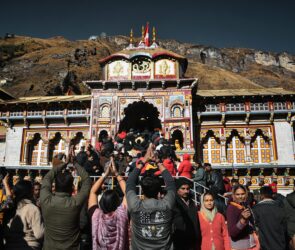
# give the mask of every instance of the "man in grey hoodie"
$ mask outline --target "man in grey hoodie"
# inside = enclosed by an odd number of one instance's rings
[[[131,215],[132,227],[131,249],[141,250],[150,249],[157,250],[172,249],[171,228],[172,230],[172,211],[175,201],[175,192],[176,192],[174,180],[168,170],[166,170],[163,164],[159,162],[157,164],[166,185],[167,193],[163,199],[158,199],[161,187],[161,183],[158,177],[152,176],[147,176],[142,179],[141,183],[142,191],[144,196],[143,200],[139,198],[136,193],[136,183],[142,168],[153,156],[153,148],[151,144],[145,156],[141,161],[137,162],[136,167],[129,176],[126,189],[128,209]]]

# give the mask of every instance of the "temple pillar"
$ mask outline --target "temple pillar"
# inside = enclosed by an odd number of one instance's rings
[[[43,142],[44,148],[43,157],[41,157],[41,165],[49,165],[49,141],[48,139],[44,139]]]
[[[70,138],[66,138],[65,141],[65,155],[68,157],[69,156],[70,146],[71,139]]]
[[[227,163],[226,150],[226,139],[225,132],[224,128],[221,128],[220,131],[220,147],[221,153],[220,158],[221,164],[225,164]]]
[[[28,149],[29,145],[27,140],[24,144],[24,152],[23,163],[24,165],[28,165]]]
[[[246,159],[246,163],[248,163],[252,162],[251,151],[251,137],[248,133],[245,137],[245,147]]]
[[[272,163],[274,160],[273,144],[272,136],[270,135],[269,139],[270,153],[270,159]]]
[[[225,136],[221,136],[220,138],[221,154],[221,163],[223,164],[227,163],[226,150],[226,138]]]

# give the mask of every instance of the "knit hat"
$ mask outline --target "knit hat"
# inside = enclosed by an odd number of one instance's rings
[[[180,178],[176,179],[176,190],[177,190],[183,185],[189,185],[191,188],[191,183],[188,179],[184,178]]]

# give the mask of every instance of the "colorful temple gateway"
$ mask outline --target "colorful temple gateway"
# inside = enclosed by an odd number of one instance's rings
[[[49,168],[54,155],[60,152],[68,153],[70,146],[74,145],[77,152],[88,143],[95,145],[101,133],[107,133],[113,137],[119,132],[137,129],[160,130],[165,138],[170,139],[176,144],[178,156],[188,153],[203,162],[210,162],[214,168],[221,169],[227,176],[239,178],[241,184],[245,184],[250,181],[254,187],[263,179],[266,184],[276,180],[281,189],[291,189],[294,183],[295,169],[295,93],[280,88],[203,90],[198,90],[198,78],[186,78],[185,74],[188,63],[187,58],[162,48],[156,43],[154,31],[152,44],[144,37],[139,44],[135,46],[131,33],[130,46],[99,61],[103,73],[100,80],[83,82],[91,91],[91,95],[46,96],[15,98],[4,91],[0,89],[0,165],[18,169],[44,169]]]

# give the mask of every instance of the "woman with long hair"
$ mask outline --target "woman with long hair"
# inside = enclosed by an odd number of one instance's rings
[[[39,208],[33,204],[32,200],[33,196],[33,188],[31,182],[25,180],[21,180],[15,185],[13,189],[15,197],[14,201],[15,203],[15,208],[14,212],[9,221],[5,230],[5,241],[6,239],[5,249],[14,250],[14,249],[31,250],[38,250],[42,248],[42,241],[44,234],[44,226],[41,218],[41,214]]]
[[[202,241],[201,250],[229,250],[231,249],[229,240],[228,231],[227,227],[225,223],[225,219],[223,215],[217,211],[217,208],[215,207],[213,193],[207,192],[201,196],[201,208],[198,214],[199,218],[202,237]]]
[[[92,187],[90,192],[88,205],[89,213],[91,218],[92,226],[92,238],[93,250],[104,249],[128,249],[129,246],[128,241],[128,223],[127,204],[125,196],[126,185],[123,177],[119,175],[117,171],[115,165],[114,160],[115,159],[111,158],[111,162],[108,168],[107,168],[104,176],[99,178],[96,182]],[[98,205],[97,196],[98,192],[103,184],[105,179],[111,172],[115,175],[119,185],[124,195],[122,203],[118,194],[115,190],[108,190],[104,192]]]
[[[255,234],[254,227],[254,219],[253,214],[250,207],[247,203],[247,190],[244,186],[239,184],[233,187],[232,200],[228,205],[227,210],[227,216],[228,228],[229,234],[231,238],[231,245],[233,249],[238,250],[246,250],[250,249],[252,250],[259,249],[259,244]]]

